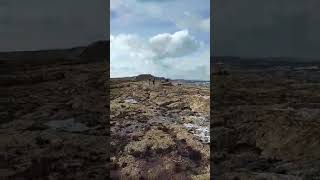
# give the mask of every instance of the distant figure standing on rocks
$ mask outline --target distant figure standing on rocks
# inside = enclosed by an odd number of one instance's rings
[[[151,78],[149,78],[148,81],[149,83],[149,87],[151,84]]]
[[[155,86],[155,78],[153,78],[153,86]]]

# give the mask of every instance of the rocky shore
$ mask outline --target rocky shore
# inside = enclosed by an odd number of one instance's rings
[[[106,112],[108,108],[106,86],[108,76],[105,59],[100,55],[96,61],[92,58],[58,59],[50,59],[50,52],[41,53],[38,61],[18,59],[1,60],[1,72],[6,72],[0,74],[1,82],[0,92],[2,96],[0,127],[0,179],[106,179],[108,175],[106,164],[109,156],[107,152],[108,144],[108,135],[106,129]],[[107,48],[106,43],[102,47],[104,52]],[[31,58],[37,53],[29,52]],[[19,57],[24,58],[23,53],[19,53]],[[91,57],[89,52],[86,57]]]
[[[305,63],[290,63],[290,61],[284,62],[283,65],[278,65],[280,61],[265,61],[261,60],[256,64],[249,62],[239,60],[239,64],[228,61],[222,61],[228,68],[230,75],[216,74],[211,77],[215,83],[211,90],[214,92],[211,113],[212,151],[211,155],[213,160],[211,165],[213,174],[217,179],[238,180],[258,179],[277,180],[305,180],[320,179],[320,98],[319,94],[320,90],[320,71],[313,69],[302,69],[297,67],[311,66]]]
[[[111,80],[110,89],[110,115],[111,145],[111,177],[115,179],[137,178],[152,179],[209,179],[210,166],[209,165],[210,149],[208,144],[210,140],[209,131],[209,115],[210,93],[209,88],[198,86],[191,87],[179,85],[174,85],[171,83],[160,79],[156,81],[155,85],[149,84],[147,78],[144,79],[139,76],[135,78],[127,78]]]

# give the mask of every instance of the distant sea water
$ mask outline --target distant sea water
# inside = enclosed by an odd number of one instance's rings
[[[197,86],[208,87],[209,89],[210,85],[210,81],[204,81],[188,80],[174,80],[174,83],[179,84],[191,86]]]

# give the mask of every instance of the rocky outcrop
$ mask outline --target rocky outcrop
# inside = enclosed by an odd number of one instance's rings
[[[46,59],[36,62],[29,62],[29,66],[25,66],[23,59],[19,64],[19,58],[13,62],[1,64],[10,68],[10,73],[0,75],[1,82],[0,91],[1,95],[5,94],[5,98],[6,108],[0,108],[1,113],[7,116],[0,120],[0,179],[102,179],[108,176],[106,167],[109,156],[106,150],[108,143],[108,137],[106,131],[106,110],[109,109],[107,101],[107,95],[105,85],[107,81],[106,63],[102,61],[98,62],[91,61],[88,59],[74,63],[70,63],[69,59],[48,63]]]
[[[110,42],[108,41],[98,41],[94,43],[93,43],[84,49],[80,55],[81,58],[87,59],[89,58],[94,60],[97,59],[107,60],[109,52]]]
[[[320,100],[319,95],[313,92],[319,92],[319,86],[309,86],[305,79],[310,76],[315,77],[320,76],[319,72],[309,71],[304,71],[304,77],[298,72],[293,70],[288,73],[270,72],[266,73],[264,69],[260,69],[256,66],[249,68],[243,69],[238,66],[228,62],[231,74],[227,76],[221,75],[213,75],[214,85],[211,91],[213,94],[212,111],[211,131],[214,135],[212,139],[213,150],[212,159],[213,174],[218,179],[306,179],[304,180],[320,178],[319,160],[320,156],[319,152],[320,148],[319,140],[320,134],[318,130],[320,126],[319,122]],[[317,79],[313,79],[313,83],[319,83]]]
[[[154,79],[158,81],[163,81],[167,80],[166,78],[162,77],[157,77],[150,74],[142,74],[137,76],[136,75],[135,80],[140,81],[148,81],[149,79],[153,80]]]
[[[209,110],[208,106],[209,102],[209,89],[202,87],[173,86],[162,85],[157,79],[157,86],[149,85],[148,79],[143,78],[139,81],[133,80],[121,81],[115,80],[111,80],[111,119],[110,123],[111,137],[111,174],[112,178],[117,179],[135,178],[154,179],[168,178],[177,179],[209,179],[209,173],[210,169],[209,164],[209,144],[204,143],[199,135],[198,128],[190,129],[183,124],[196,124],[208,128],[209,124]],[[195,98],[195,102],[189,101],[189,98]],[[200,97],[193,97],[196,93]],[[137,77],[146,77],[144,75]],[[204,105],[201,105],[201,100]]]

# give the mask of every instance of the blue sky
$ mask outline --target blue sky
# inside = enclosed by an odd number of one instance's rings
[[[133,76],[146,73],[175,79],[209,80],[210,64],[210,0],[111,0],[110,5],[110,29],[111,53],[110,55],[111,77],[118,77]]]

